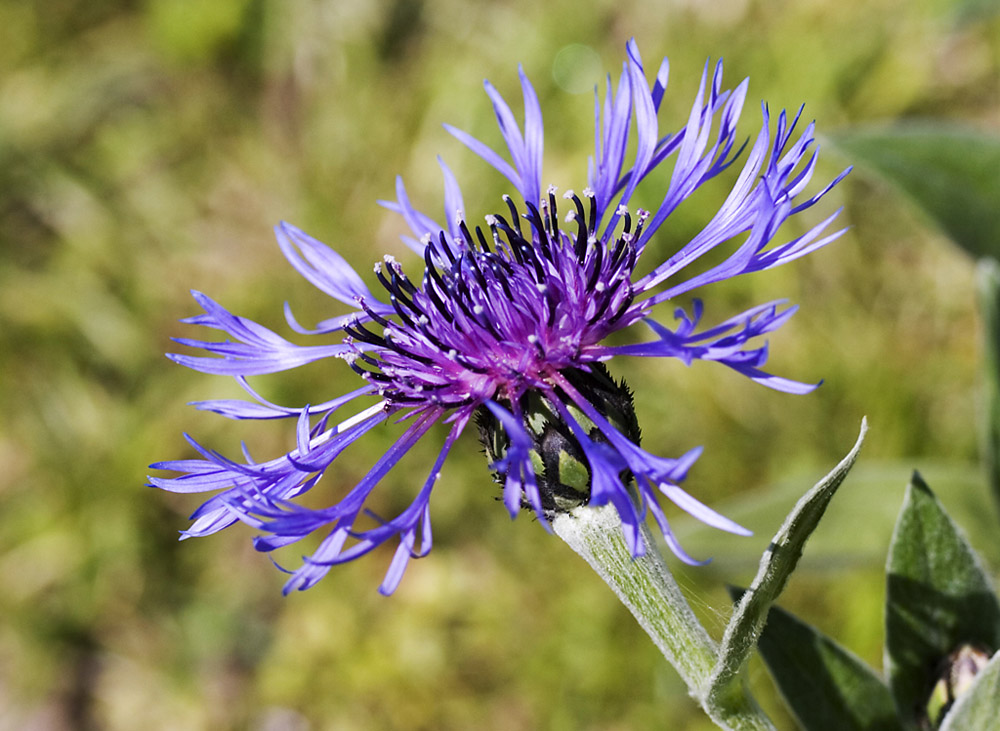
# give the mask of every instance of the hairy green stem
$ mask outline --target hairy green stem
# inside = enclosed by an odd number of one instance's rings
[[[647,529],[642,527],[647,548],[645,556],[633,558],[624,540],[620,519],[614,507],[608,505],[596,508],[583,506],[558,516],[552,521],[555,532],[598,573],[630,611],[668,661],[673,665],[687,685],[692,695],[720,728],[740,730],[775,729],[748,692],[741,678],[735,680],[723,692],[709,694],[710,682],[718,657],[718,647],[698,620],[659,553]]]

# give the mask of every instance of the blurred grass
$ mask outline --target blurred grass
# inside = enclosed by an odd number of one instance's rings
[[[175,537],[198,500],[144,490],[145,464],[186,455],[183,430],[226,452],[244,438],[257,454],[284,452],[293,437],[279,425],[238,425],[189,409],[183,403],[232,393],[228,382],[175,367],[161,355],[195,309],[187,290],[202,289],[231,309],[278,328],[286,298],[304,323],[331,314],[330,303],[283,263],[269,229],[286,218],[337,248],[361,271],[387,251],[406,259],[398,222],[376,206],[400,172],[418,206],[440,209],[439,151],[460,176],[470,217],[495,209],[503,183],[440,129],[445,120],[498,144],[482,77],[516,99],[516,66],[521,62],[538,90],[547,122],[545,182],[580,188],[592,139],[592,100],[558,88],[596,83],[589,66],[581,81],[555,62],[561,48],[582,43],[612,72],[620,66],[626,38],[635,34],[648,65],[669,54],[673,73],[662,119],[683,123],[705,58],[724,55],[729,83],[751,76],[750,101],[805,110],[820,127],[936,116],[994,131],[1000,123],[1000,23],[988,3],[902,0],[707,3],[599,2],[583,11],[571,0],[471,4],[454,0],[277,3],[260,0],[0,3],[0,359],[0,583],[0,728],[5,729],[465,729],[576,729],[707,728],[686,693],[632,620],[581,562],[528,518],[506,520],[472,439],[453,456],[434,497],[436,551],[411,567],[400,591],[388,601],[374,592],[389,557],[384,553],[336,570],[315,589],[283,600],[280,574],[249,546],[249,529],[178,544]],[[757,536],[739,545],[675,520],[697,554],[718,556],[710,570],[677,569],[713,629],[728,615],[722,582],[745,583],[785,509],[848,449],[863,413],[873,425],[859,470],[844,487],[783,602],[878,666],[881,646],[881,567],[894,514],[911,468],[940,465],[940,479],[927,478],[996,567],[995,525],[976,469],[977,331],[971,263],[879,183],[855,173],[824,206],[845,205],[850,232],[833,247],[794,266],[706,290],[707,318],[721,319],[744,305],[787,295],[803,309],[772,342],[775,371],[804,380],[827,379],[814,396],[795,398],[767,391],[716,368],[635,361],[617,367],[637,391],[645,445],[666,455],[706,445],[687,486],[713,505],[735,504]],[[324,365],[265,382],[276,401],[313,402],[345,390],[345,371]],[[661,236],[664,249],[679,245],[722,199],[718,186],[683,207]],[[429,443],[385,483],[386,508],[404,504],[435,450]],[[332,492],[364,472],[385,444],[367,440],[324,484]],[[818,176],[829,178],[850,162],[827,153]],[[744,134],[753,135],[759,115],[752,102],[744,114]],[[753,682],[776,709],[767,678],[758,667]]]

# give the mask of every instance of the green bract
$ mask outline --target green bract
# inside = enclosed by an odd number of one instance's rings
[[[544,508],[548,518],[588,503],[590,498],[591,479],[590,468],[580,444],[553,404],[540,393],[533,391],[524,396],[520,404],[526,430],[532,439],[533,447],[529,453]],[[565,373],[567,380],[597,408],[612,426],[636,444],[640,444],[640,430],[634,408],[632,393],[624,381],[616,382],[602,363],[594,363],[590,371],[572,370]],[[496,466],[505,459],[510,443],[509,436],[489,410],[482,406],[477,413],[480,440],[491,463]],[[587,416],[566,399],[570,413],[595,443],[607,443],[606,438]],[[495,481],[502,485],[506,478],[506,472],[499,468],[494,474]],[[624,483],[629,484],[630,475],[626,469],[621,474]],[[500,401],[508,410],[511,404]]]

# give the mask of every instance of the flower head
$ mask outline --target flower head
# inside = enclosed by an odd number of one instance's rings
[[[783,221],[816,203],[847,171],[812,197],[800,198],[816,164],[812,123],[793,141],[798,120],[779,113],[772,132],[768,108],[731,191],[713,219],[689,242],[637,276],[636,269],[671,212],[696,189],[737,161],[735,129],[746,95],[746,80],[730,92],[722,89],[722,64],[706,68],[687,123],[674,133],[661,133],[657,116],[667,81],[666,59],[650,85],[633,40],[616,90],[609,77],[603,103],[595,106],[595,146],[586,187],[579,193],[542,187],[543,122],[536,94],[523,72],[524,128],[496,90],[485,84],[511,160],[461,130],[447,129],[506,178],[516,191],[478,226],[465,221],[460,187],[443,161],[446,224],[442,226],[412,206],[402,181],[397,179],[396,200],[382,205],[401,215],[414,233],[404,241],[422,258],[423,268],[405,267],[388,255],[375,268],[379,297],[336,252],[285,222],[275,229],[280,248],[293,267],[316,287],[355,310],[306,330],[286,311],[290,326],[320,344],[297,346],[257,323],[233,315],[200,292],[193,295],[205,312],[186,321],[222,331],[231,338],[220,342],[179,339],[180,343],[207,351],[208,356],[169,355],[177,362],[200,371],[233,376],[253,401],[201,401],[195,406],[237,419],[296,419],[297,447],[266,462],[231,459],[188,439],[203,458],[159,463],[152,467],[183,473],[173,478],[150,478],[154,486],[177,492],[220,491],[198,509],[185,536],[206,536],[241,520],[262,532],[255,547],[267,552],[320,532],[320,546],[292,573],[285,590],[309,588],[331,568],[393,540],[398,546],[380,591],[393,592],[409,560],[431,550],[429,497],[449,451],[475,416],[510,515],[530,506],[544,525],[557,512],[582,503],[615,505],[633,555],[646,550],[639,528],[648,510],[679,558],[694,563],[673,537],[658,494],[709,525],[736,533],[748,533],[678,487],[701,452],[699,447],[678,458],[659,457],[643,450],[628,388],[614,382],[603,363],[618,355],[717,361],[772,389],[802,394],[816,387],[765,373],[767,347],[750,342],[782,325],[796,309],[780,301],[760,305],[712,327],[700,328],[702,306],[696,301],[690,314],[678,308],[673,328],[652,318],[657,306],[696,287],[789,262],[822,247],[841,234],[826,232],[836,213],[796,239],[773,243]],[[325,403],[290,409],[267,401],[249,386],[246,377],[282,371],[329,357],[341,358],[361,377],[361,387]],[[360,527],[368,497],[382,477],[439,421],[449,425],[438,457],[413,503],[397,516]],[[312,510],[293,500],[313,487],[342,452],[377,425],[391,419],[404,425],[397,440],[357,484],[330,507]],[[660,205],[653,211],[629,208],[632,195],[644,177],[670,160],[674,170]],[[641,322],[650,329],[653,338],[627,345],[605,344],[608,335]],[[687,266],[724,244],[730,249],[721,262],[685,280]],[[333,414],[363,396],[377,401],[341,420]],[[634,132],[634,155],[626,166],[626,152]]]

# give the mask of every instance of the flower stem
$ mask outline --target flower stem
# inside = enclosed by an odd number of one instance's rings
[[[646,527],[642,526],[647,549],[644,556],[633,558],[622,535],[620,518],[612,504],[600,507],[582,506],[556,517],[552,523],[555,532],[598,573],[630,611],[664,656],[680,674],[694,697],[717,725],[729,729],[775,729],[746,690],[741,677],[722,693],[709,697],[708,690],[718,655],[717,645],[698,620],[656,548]]]

